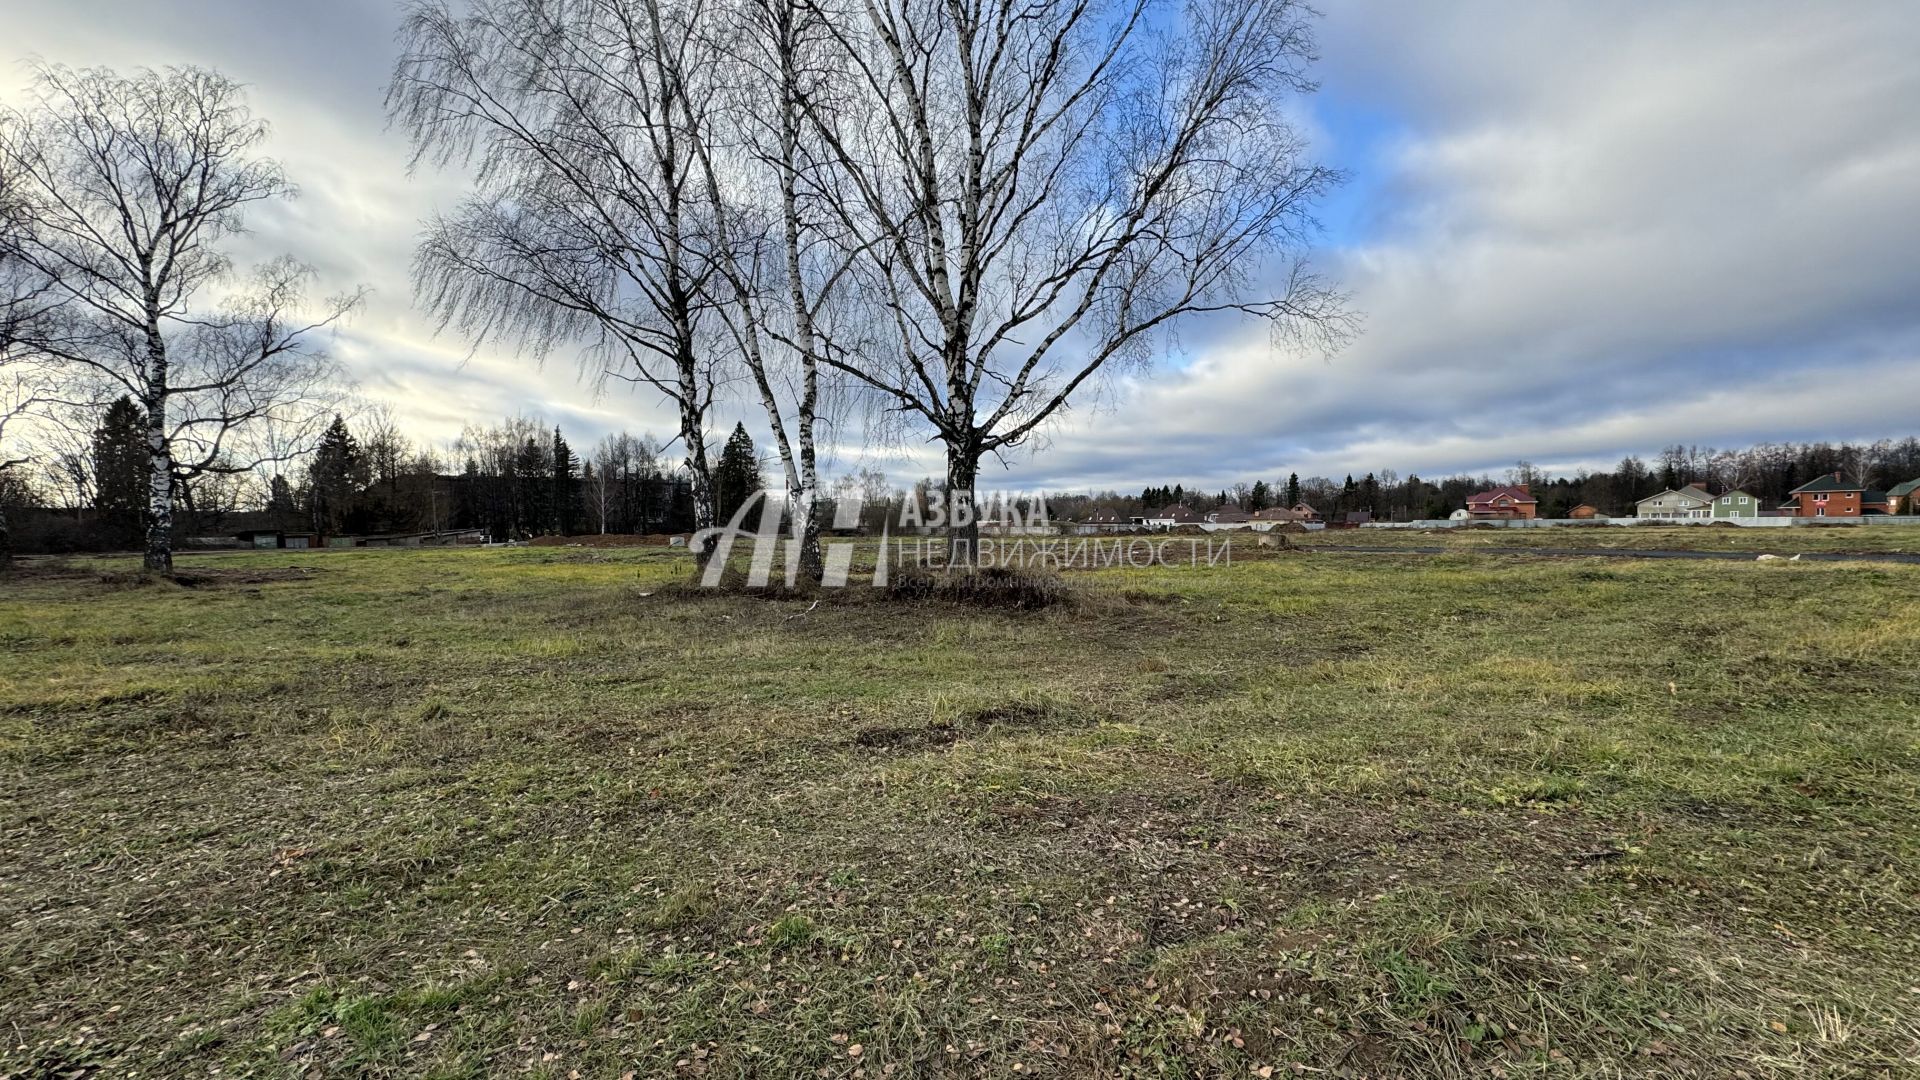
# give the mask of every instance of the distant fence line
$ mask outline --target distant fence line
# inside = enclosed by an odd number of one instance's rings
[[[1659,525],[1698,526],[1730,524],[1746,528],[1890,526],[1920,526],[1920,515],[1877,515],[1854,518],[1763,517],[1759,518],[1666,518],[1600,517],[1581,519],[1425,519],[1402,522],[1373,521],[1357,527],[1374,529],[1448,529],[1482,526],[1502,528],[1528,528]],[[1207,534],[1266,533],[1282,523],[1270,522],[1232,523],[1189,523],[1169,529],[1163,526],[1090,524],[1067,522],[1018,526],[982,525],[980,535],[993,537],[1096,536],[1154,535],[1196,531]],[[931,528],[895,530],[896,535],[937,535],[942,530]],[[1305,530],[1318,531],[1328,527],[1322,523],[1304,523]]]
[[[1696,526],[1731,524],[1743,527],[1813,527],[1875,525],[1920,525],[1920,515],[1870,515],[1855,518],[1789,517],[1731,518],[1667,518],[1601,517],[1582,519],[1429,519],[1406,522],[1372,522],[1362,528],[1391,528],[1410,529],[1455,528],[1484,525],[1505,528],[1551,527],[1608,525],[1613,526],[1633,526],[1645,524]]]

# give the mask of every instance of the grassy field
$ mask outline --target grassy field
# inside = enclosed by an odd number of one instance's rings
[[[1444,547],[1465,552],[1479,549],[1547,547],[1584,549],[1613,548],[1636,550],[1696,550],[1791,554],[1803,552],[1883,552],[1920,553],[1920,526],[1818,526],[1750,527],[1702,524],[1692,525],[1576,526],[1572,527],[1395,529],[1373,528],[1326,530],[1289,536],[1296,545],[1311,546],[1331,544],[1376,547]]]
[[[684,558],[663,549],[266,553],[192,559],[192,584],[152,583],[102,563],[43,569],[0,585],[0,1035],[0,1075],[655,1076],[1896,1076],[1920,1072],[1920,566],[1284,554],[1218,568],[1134,571],[1073,605],[1024,614],[837,595],[819,602],[689,593]]]

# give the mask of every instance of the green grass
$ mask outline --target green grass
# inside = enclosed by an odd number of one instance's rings
[[[84,562],[0,582],[0,1033],[0,1074],[488,1076],[1249,1076],[1639,1076],[1904,1075],[1920,1070],[1920,900],[1920,566],[1280,554],[1219,567],[1080,574],[1081,602],[1026,615],[935,605],[689,594],[683,557],[664,550],[256,553],[190,559],[197,586],[143,582],[117,565]]]

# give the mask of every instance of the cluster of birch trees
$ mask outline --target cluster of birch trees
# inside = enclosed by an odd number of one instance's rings
[[[630,0],[423,0],[409,8],[387,104],[423,164],[472,170],[468,197],[429,223],[414,266],[418,300],[446,326],[476,342],[498,340],[538,359],[582,346],[587,374],[649,386],[677,406],[698,524],[713,522],[714,488],[705,445],[709,411],[722,387],[747,385],[764,407],[806,573],[818,573],[822,395],[855,394],[890,436],[926,435],[945,449],[947,491],[970,497],[983,462],[1031,443],[1066,409],[1115,372],[1147,363],[1176,323],[1217,312],[1259,318],[1283,336],[1331,346],[1351,329],[1343,297],[1305,263],[1314,203],[1339,177],[1313,160],[1287,116],[1287,99],[1310,90],[1311,10],[1296,0]],[[960,514],[951,537],[964,566],[977,533]]]

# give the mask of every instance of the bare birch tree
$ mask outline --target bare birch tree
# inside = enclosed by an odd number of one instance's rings
[[[425,307],[476,343],[499,335],[541,360],[564,344],[582,343],[590,371],[654,388],[678,408],[698,530],[713,525],[713,493],[704,433],[716,386],[720,328],[713,323],[711,285],[717,269],[713,222],[690,123],[702,120],[706,100],[684,82],[706,38],[689,32],[701,9],[632,0],[472,0],[458,14],[447,0],[421,0],[410,7],[402,30],[403,52],[388,92],[389,113],[412,135],[417,161],[472,163],[476,189],[457,209],[430,222],[415,263],[416,288]]]
[[[9,114],[0,136],[0,166],[16,183],[26,224],[2,242],[0,254],[44,279],[66,329],[57,351],[76,379],[97,378],[124,389],[144,409],[150,460],[145,563],[150,570],[171,569],[174,492],[199,475],[249,471],[265,461],[246,441],[269,418],[300,426],[335,382],[336,370],[313,339],[357,305],[359,294],[338,297],[310,315],[305,293],[311,272],[291,259],[274,260],[227,294],[208,295],[233,269],[220,243],[242,231],[249,206],[294,195],[277,162],[254,155],[267,130],[247,109],[239,85],[203,68],[143,69],[125,77],[109,70],[40,66],[31,108]]]
[[[719,265],[732,302],[722,311],[766,413],[782,467],[801,576],[818,581],[822,567],[819,544],[821,499],[818,442],[827,409],[823,395],[837,397],[840,379],[821,359],[834,346],[832,324],[858,253],[835,225],[834,214],[816,203],[836,186],[811,132],[804,102],[820,96],[823,82],[832,77],[830,39],[818,12],[801,0],[735,0],[718,8],[697,31],[714,37],[720,103],[697,145],[724,257]],[[721,182],[723,168],[733,182]]]
[[[897,417],[924,422],[944,446],[955,562],[970,563],[977,534],[971,501],[982,459],[1027,444],[1105,373],[1146,363],[1177,323],[1226,312],[1261,319],[1282,337],[1332,348],[1352,329],[1342,296],[1307,266],[1303,253],[1315,227],[1311,207],[1339,178],[1309,159],[1305,141],[1286,121],[1287,99],[1311,91],[1312,12],[1299,0],[1190,0],[1176,9],[1146,0],[803,0],[831,42],[834,77],[795,86],[812,137],[832,161],[837,242],[858,255],[859,287],[891,341],[879,354],[820,356],[878,393]]]
[[[20,241],[30,221],[17,174],[0,159],[0,572],[11,566],[13,555],[11,533],[6,516],[6,488],[19,482],[20,469],[34,463],[20,436],[21,430],[56,401],[56,380],[47,350],[66,336],[56,329],[58,307],[47,278],[11,254],[12,246]],[[0,117],[0,125],[11,125],[11,118]],[[0,126],[0,139],[8,133]]]
[[[4,351],[7,343],[0,340],[0,573],[11,567],[13,559],[12,539],[6,512],[5,490],[17,477],[21,468],[32,463],[32,457],[19,448],[8,428],[18,429],[39,408],[47,403],[48,385],[41,370],[20,362],[8,363]]]

